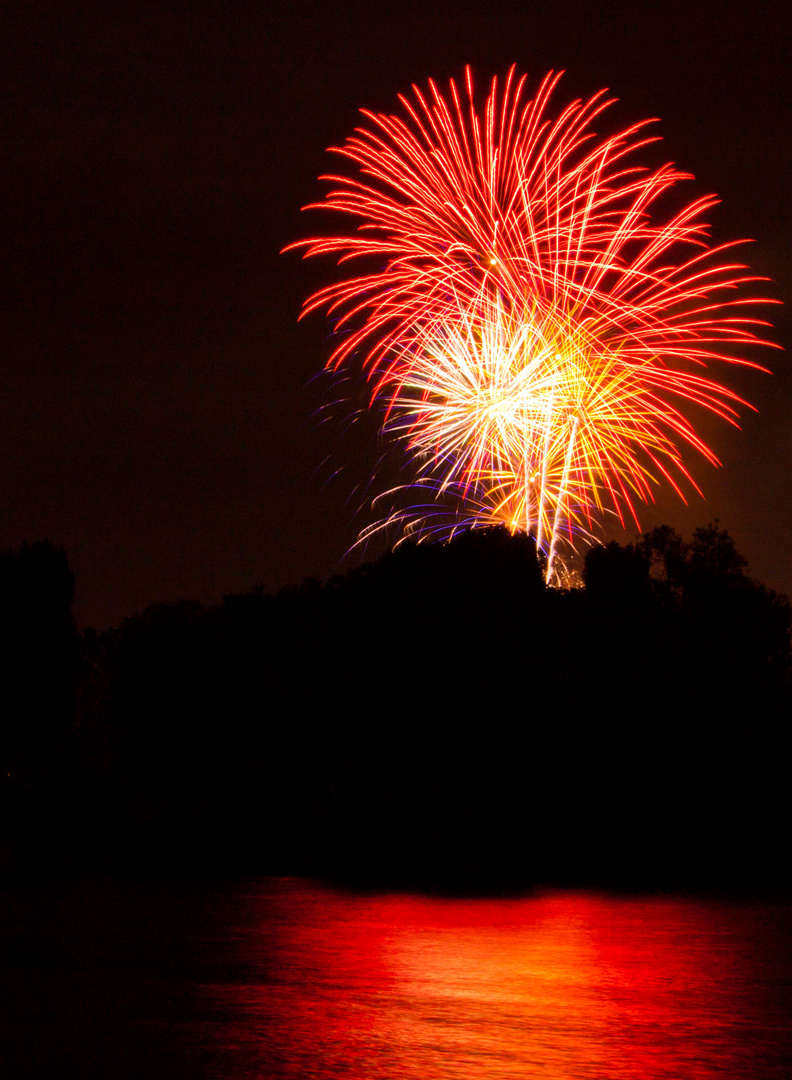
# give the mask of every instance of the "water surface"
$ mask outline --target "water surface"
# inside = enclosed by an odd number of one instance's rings
[[[300,881],[259,881],[214,886],[90,882],[8,889],[2,895],[3,1076],[199,1078],[203,1077],[332,1080],[507,1078],[638,1080],[727,1077],[731,1080],[781,1080],[792,1075],[792,909],[789,904],[664,898],[629,899],[572,893],[508,900],[455,900],[408,896],[352,896]]]

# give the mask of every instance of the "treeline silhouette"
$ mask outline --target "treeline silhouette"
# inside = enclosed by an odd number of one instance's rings
[[[630,544],[593,548],[586,557],[583,589],[547,590],[534,542],[499,529],[466,532],[447,545],[403,545],[383,559],[322,584],[312,580],[270,596],[257,589],[208,608],[189,602],[156,606],[107,633],[77,635],[70,612],[74,581],[63,552],[44,542],[0,555],[1,842],[7,864],[22,868],[97,868],[165,872],[303,874],[367,886],[473,890],[518,889],[541,883],[649,887],[789,885],[792,844],[790,640],[790,602],[751,579],[730,536],[716,524],[696,531],[689,544],[665,526]]]

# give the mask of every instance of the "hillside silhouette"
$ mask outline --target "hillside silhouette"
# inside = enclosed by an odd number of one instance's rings
[[[270,596],[257,589],[208,608],[191,602],[156,606],[107,633],[76,635],[70,611],[73,582],[64,553],[45,543],[0,555],[2,838],[7,864],[20,868],[97,868],[153,872],[301,874],[372,887],[418,887],[468,891],[518,889],[544,883],[628,887],[758,887],[790,884],[790,632],[790,602],[751,579],[731,537],[716,524],[697,530],[689,543],[665,526],[630,544],[592,548],[586,559],[582,589],[547,589],[533,540],[498,529],[464,532],[447,545],[409,545],[324,584],[312,580]]]

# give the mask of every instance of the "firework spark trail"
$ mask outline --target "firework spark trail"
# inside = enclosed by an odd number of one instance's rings
[[[652,170],[633,164],[634,154],[656,139],[646,134],[647,120],[601,141],[591,127],[612,103],[603,91],[552,116],[549,105],[560,75],[548,73],[532,100],[526,95],[526,79],[510,71],[502,91],[494,78],[482,112],[477,109],[469,68],[462,93],[452,80],[447,98],[430,81],[428,94],[413,86],[414,98],[400,97],[404,116],[363,113],[367,120],[337,152],[358,168],[356,175],[325,177],[334,185],[320,207],[348,215],[360,223],[351,233],[298,241],[306,256],[333,254],[341,264],[363,259],[361,271],[321,289],[306,302],[303,314],[322,307],[334,315],[339,339],[327,366],[358,363],[372,383],[372,399],[386,405],[385,430],[405,445],[415,461],[418,486],[459,497],[475,521],[510,519],[510,526],[531,531],[548,555],[548,578],[560,538],[589,532],[597,515],[608,509],[637,520],[635,501],[649,501],[660,478],[683,496],[683,482],[696,486],[682,458],[685,446],[718,464],[682,410],[693,403],[735,424],[741,398],[705,374],[710,362],[759,366],[738,354],[740,347],[761,343],[754,329],[768,324],[752,316],[749,305],[768,302],[740,291],[756,278],[730,256],[733,244],[710,246],[704,216],[718,199],[701,197],[659,223],[650,217],[660,198],[687,176],[668,163]]]

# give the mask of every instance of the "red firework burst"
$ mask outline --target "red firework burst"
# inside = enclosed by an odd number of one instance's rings
[[[341,212],[359,223],[348,234],[308,239],[289,246],[310,255],[331,254],[342,264],[362,258],[364,268],[318,291],[306,303],[303,314],[322,307],[334,315],[338,341],[328,363],[333,368],[356,359],[373,383],[373,397],[386,402],[393,429],[414,452],[421,477],[460,491],[473,507],[502,505],[553,554],[558,533],[606,505],[635,514],[634,498],[651,499],[653,481],[665,476],[682,495],[675,473],[691,479],[681,455],[685,444],[717,462],[685,416],[685,403],[701,405],[734,424],[740,398],[705,372],[713,361],[759,367],[740,352],[759,341],[749,305],[768,301],[745,295],[741,287],[757,278],[731,256],[735,244],[710,245],[704,216],[719,200],[701,197],[660,221],[653,216],[660,198],[687,176],[668,163],[653,169],[635,164],[636,152],[654,140],[643,121],[602,140],[592,128],[612,102],[603,91],[552,114],[550,103],[560,75],[549,73],[532,99],[512,68],[501,90],[495,78],[482,110],[477,110],[469,68],[463,93],[452,80],[447,98],[430,81],[428,95],[414,87],[414,100],[402,96],[403,116],[363,113],[367,120],[337,152],[357,167],[355,174],[324,177],[333,185],[324,202],[310,206]]]

